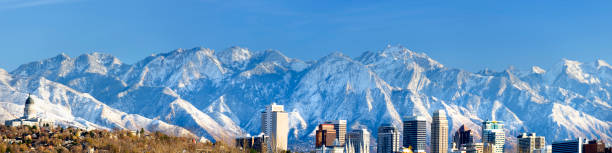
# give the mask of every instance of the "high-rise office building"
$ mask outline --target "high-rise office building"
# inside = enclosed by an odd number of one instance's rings
[[[352,144],[355,149],[354,148],[355,153],[370,153],[370,132],[367,131],[367,129],[360,129],[358,130],[354,130],[346,134],[346,142]]]
[[[278,105],[274,103],[266,107],[265,111],[262,112],[262,123],[261,127],[265,135],[269,137],[267,144],[268,146],[267,152],[276,152],[284,150],[287,150],[287,142],[289,129],[288,114],[286,111],[285,113],[283,105]]]
[[[335,145],[334,144],[335,139],[336,141],[336,136],[337,134],[335,129],[334,131],[334,125],[332,124],[321,124],[317,127],[319,128],[316,130],[315,142],[316,140],[315,147],[319,148],[318,147],[328,146],[327,147]]]
[[[426,134],[427,127],[426,118],[423,116],[413,116],[411,117],[404,117],[403,124],[403,147],[410,148],[412,148],[413,152],[417,153],[420,152],[425,152],[426,148],[426,140],[427,132]]]
[[[536,136],[536,134],[534,133],[529,134],[525,133],[520,134],[522,135],[517,136],[518,145],[517,148],[517,152],[520,153],[534,153],[534,150],[544,148],[546,144],[545,142],[545,138],[542,136]]]
[[[446,113],[442,110],[436,110],[438,111],[434,111],[431,126],[431,152],[434,153],[447,153],[448,151],[448,121],[446,115]]]
[[[489,153],[487,151],[491,152],[492,153],[504,153],[505,133],[503,127],[504,126],[503,122],[499,121],[486,121],[482,123],[482,141],[485,149],[485,153]]]
[[[557,141],[552,143],[552,152],[555,153],[582,153],[583,149],[584,148],[582,148],[585,141],[583,138],[579,137],[578,139],[572,140]]]
[[[583,145],[583,153],[604,153],[605,151],[605,144],[600,140],[591,140],[587,142]]]
[[[535,145],[534,143],[535,149],[539,149],[547,147],[546,146],[546,141],[544,136],[537,136],[533,139],[535,139]],[[535,136],[535,133],[534,134]]]
[[[460,147],[464,144],[474,143],[474,134],[472,130],[464,125],[462,125],[455,133],[453,137],[453,142],[455,146]]]
[[[336,137],[341,145],[344,145],[345,143],[345,141],[347,122],[346,120],[335,120],[333,121],[328,121],[324,123],[327,124],[333,124],[337,134]]]
[[[377,142],[377,153],[394,153],[398,151],[400,151],[400,134],[398,130],[393,126],[389,124],[382,124],[378,129],[377,133],[378,137]]]

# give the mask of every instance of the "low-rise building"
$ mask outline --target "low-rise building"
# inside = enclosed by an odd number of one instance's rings
[[[583,145],[583,149],[584,153],[604,153],[605,151],[605,144],[600,140],[590,140]]]
[[[335,139],[333,145],[329,146],[321,145],[323,146],[317,147],[316,146],[315,152],[318,153],[345,153],[345,147],[341,146],[343,145],[339,143],[338,139]]]
[[[552,146],[550,145],[545,146],[544,148],[536,149],[532,152],[536,153],[552,153]]]
[[[528,133],[522,133],[521,135],[517,136],[518,145],[517,148],[517,152],[520,153],[533,153],[535,149],[540,149],[545,147],[545,138],[542,136],[536,136],[536,134],[534,133],[526,134]]]
[[[253,149],[257,151],[258,152],[266,152],[267,148],[267,146],[266,142],[269,137],[262,134],[258,136],[243,137],[239,138],[236,139],[236,147],[242,148],[245,149]]]

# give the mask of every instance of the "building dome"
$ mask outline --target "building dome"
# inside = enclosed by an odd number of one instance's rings
[[[28,119],[32,117],[34,117],[35,112],[34,111],[32,107],[32,106],[34,103],[34,99],[31,98],[31,96],[28,96],[27,101],[26,99],[24,110],[24,114],[23,118]]]
[[[30,105],[34,103],[34,100],[30,97],[32,96],[28,96],[28,97],[25,103],[26,105]]]

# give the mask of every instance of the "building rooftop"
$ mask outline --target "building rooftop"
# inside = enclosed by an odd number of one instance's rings
[[[28,104],[34,104],[34,100],[32,99],[30,95],[28,95],[28,99],[27,97],[25,104],[27,105]]]
[[[584,140],[583,142],[584,138],[580,137],[576,138],[578,139],[569,139],[558,141],[554,141],[553,144],[556,143],[564,143],[571,142],[582,141],[583,144]]]
[[[470,131],[471,129],[470,128],[465,126],[465,124],[463,124],[459,129],[459,131]]]
[[[446,114],[445,111],[440,109],[441,110],[437,110],[433,112],[433,115],[436,116],[444,116],[445,118]]]
[[[417,116],[406,116],[404,117],[404,121],[426,121],[426,118],[424,116],[420,116],[421,115]]]

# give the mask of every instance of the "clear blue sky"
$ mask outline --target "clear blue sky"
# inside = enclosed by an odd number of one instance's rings
[[[307,60],[317,59],[338,50],[354,58],[365,51],[380,50],[388,44],[400,44],[414,51],[425,53],[449,67],[463,68],[473,72],[486,68],[502,70],[512,65],[523,70],[535,65],[550,67],[564,58],[587,62],[602,59],[612,63],[612,0],[596,1],[442,1],[416,0],[384,1],[318,1],[314,2],[274,1],[257,2],[250,0],[245,1],[223,0],[139,1],[109,0],[0,0],[0,67],[10,71],[22,64],[51,57],[63,52],[73,56],[96,51],[110,53],[118,57],[126,63],[133,63],[153,53],[165,52],[178,48],[188,48],[200,46],[220,50],[233,46],[242,46],[252,50],[277,49],[291,57]]]

